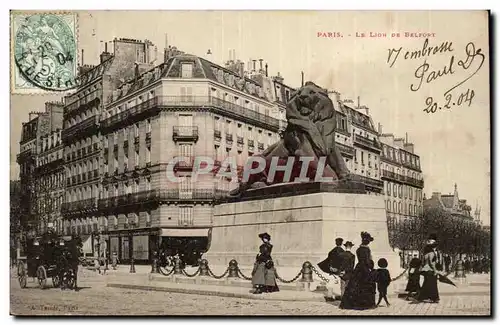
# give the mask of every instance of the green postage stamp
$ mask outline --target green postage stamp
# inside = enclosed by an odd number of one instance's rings
[[[21,94],[31,94],[66,91],[76,87],[77,65],[78,60],[77,37],[77,13],[27,12],[11,12],[11,92]]]

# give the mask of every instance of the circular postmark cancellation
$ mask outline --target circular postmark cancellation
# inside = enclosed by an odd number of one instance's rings
[[[77,63],[76,42],[74,32],[67,22],[60,15],[54,14],[32,14],[22,18],[16,31],[14,37],[14,59],[20,74],[27,81],[37,87],[51,91],[65,91],[76,87],[78,82],[76,79],[76,67]]]

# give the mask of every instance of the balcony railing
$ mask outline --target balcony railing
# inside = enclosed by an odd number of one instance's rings
[[[384,182],[378,179],[375,179],[364,176],[357,175],[363,183],[367,186],[377,190],[383,190],[384,186]]]
[[[254,148],[254,140],[248,140],[248,147],[252,149]]]
[[[219,130],[214,130],[214,138],[220,140],[221,138],[221,131]]]
[[[175,166],[174,167],[174,171],[182,170],[186,169],[189,170],[193,168],[194,164],[194,157],[190,156],[182,156],[184,159],[181,161],[177,162]]]
[[[267,115],[257,112],[245,107],[218,98],[201,96],[158,96],[105,119],[100,124],[102,133],[105,134],[111,132],[115,129],[129,125],[145,118],[157,114],[162,108],[181,107],[188,107],[205,106],[215,112],[221,114],[239,119],[244,119],[260,126],[273,128],[277,131],[279,127],[279,120]]]
[[[180,141],[192,141],[196,142],[197,141],[199,137],[198,132],[198,127],[196,126],[174,126],[173,129],[173,139],[175,142]]]
[[[98,119],[95,115],[86,119],[82,122],[75,125],[69,128],[63,130],[61,136],[63,141],[67,142],[67,140],[79,139],[83,137],[87,136],[88,132],[92,132],[97,130],[97,123]]]
[[[392,181],[401,182],[407,184],[412,185],[416,187],[423,188],[424,186],[424,182],[423,180],[419,180],[412,177],[401,175],[390,171],[384,170],[382,172],[382,177],[386,178]]]
[[[91,199],[86,199],[73,202],[66,202],[61,205],[61,212],[64,213],[70,213],[79,212],[84,213],[82,212],[92,211],[96,210],[97,206],[97,199],[95,198],[89,198]]]
[[[258,150],[264,150],[264,144],[260,142],[258,142]]]
[[[381,147],[377,140],[375,139],[370,139],[366,137],[356,134],[354,140],[357,144],[380,151]]]
[[[233,142],[233,135],[229,133],[226,133],[225,138],[227,142]]]
[[[157,190],[148,190],[135,193],[126,194],[118,196],[107,198],[99,199],[98,204],[99,210],[114,209],[127,206],[139,204],[143,204],[149,202],[156,202],[159,198]]]
[[[242,145],[244,144],[244,140],[243,137],[237,136],[237,144]]]
[[[336,141],[336,147],[341,151],[339,152],[346,154],[344,155],[353,156],[354,154],[354,148],[348,146],[341,143],[337,143]]]

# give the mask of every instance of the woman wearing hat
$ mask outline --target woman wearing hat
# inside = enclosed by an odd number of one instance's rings
[[[368,244],[375,239],[367,232],[362,232],[361,237],[362,243],[356,251],[358,262],[347,285],[341,301],[340,308],[345,309],[356,309],[358,310],[374,308],[375,306],[375,295],[373,291],[373,278],[372,274],[374,266],[371,255],[371,251]]]
[[[256,260],[252,274],[252,284],[255,288],[254,294],[259,294],[265,292],[274,292],[279,291],[276,281],[276,273],[272,259],[271,254],[273,246],[274,245],[270,244],[271,236],[267,233],[262,233],[258,235],[264,243],[259,247],[259,253],[256,258]]]
[[[439,271],[438,270],[436,264],[438,262],[437,247],[437,241],[435,236],[430,236],[425,245],[423,255],[423,266],[420,273],[424,276],[424,281],[417,297],[418,301],[430,300],[435,303],[439,302],[439,295],[438,288],[437,284]]]

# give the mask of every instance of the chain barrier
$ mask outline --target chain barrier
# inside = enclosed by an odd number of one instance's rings
[[[226,268],[226,270],[222,275],[218,276],[215,275],[210,268],[211,267],[208,267],[208,271],[210,275],[211,276],[215,278],[216,279],[220,279],[226,276],[229,272],[229,268]]]
[[[237,270],[240,277],[246,280],[252,280],[252,277],[248,277],[244,275],[239,267],[238,266],[238,270]]]
[[[395,281],[402,277],[409,269],[408,267],[407,269],[406,269],[400,274],[394,278],[391,279],[391,281]]]
[[[313,264],[312,268],[313,272],[324,282],[329,283],[330,281],[331,280],[326,278],[320,273],[319,272]],[[335,283],[338,283],[338,276],[334,274],[331,274],[336,281]]]
[[[157,268],[160,273],[165,276],[169,276],[170,275],[174,272],[175,268],[176,267],[172,267],[172,269],[171,270],[166,272],[166,270],[165,272],[161,266],[158,266]]]
[[[195,273],[191,274],[187,273],[184,269],[182,269],[182,273],[186,276],[189,277],[193,277],[197,276],[200,272],[200,269],[198,268]]]
[[[302,269],[294,278],[290,280],[286,280],[282,278],[278,275],[277,271],[275,271],[276,277],[280,282],[287,283],[291,283],[297,280],[302,274]]]

